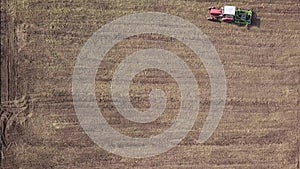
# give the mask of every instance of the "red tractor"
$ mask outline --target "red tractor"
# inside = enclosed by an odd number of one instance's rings
[[[210,17],[207,19],[210,21],[214,21],[221,22],[221,21],[225,22],[230,23],[234,22],[234,17],[236,9],[236,7],[232,6],[225,6],[220,9],[216,9],[215,7],[210,7],[209,9],[210,13]]]

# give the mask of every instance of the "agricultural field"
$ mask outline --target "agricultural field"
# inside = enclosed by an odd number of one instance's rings
[[[75,169],[110,168],[227,168],[235,168],[256,169],[261,168],[296,169],[300,168],[300,47],[300,0],[294,0],[224,0],[218,1],[198,0],[38,0],[1,0],[1,163],[3,169],[61,169],[70,168]],[[210,105],[210,80],[203,63],[188,46],[174,38],[156,34],[143,34],[130,37],[112,47],[99,66],[95,80],[95,92],[97,103],[107,123],[119,132],[130,137],[147,138],[162,133],[172,125],[176,119],[180,105],[180,90],[174,78],[164,71],[153,69],[146,69],[134,77],[129,89],[130,101],[137,110],[145,111],[150,107],[149,94],[154,87],[164,91],[167,101],[163,114],[156,120],[145,124],[133,122],[120,115],[112,100],[111,82],[118,65],[128,56],[141,49],[158,48],[170,51],[185,61],[195,76],[199,89],[200,102],[199,113],[191,131],[177,146],[162,154],[146,158],[129,158],[110,153],[93,142],[83,129],[76,115],[72,95],[72,76],[78,55],[87,41],[98,29],[122,16],[141,12],[162,12],[180,17],[198,27],[210,40],[218,53],[226,75],[227,94],[224,112],[217,128],[209,139],[201,144],[197,142],[200,131],[207,117]],[[253,25],[248,28],[231,24],[210,22],[206,19],[209,15],[207,8],[211,6],[221,7],[225,5],[232,5],[245,9],[251,9],[256,13],[257,17]]]

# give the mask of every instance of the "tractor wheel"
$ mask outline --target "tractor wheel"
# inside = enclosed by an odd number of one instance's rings
[[[210,18],[207,18],[208,21],[213,21],[215,19],[208,17]]]
[[[208,9],[210,12],[211,9],[215,9],[215,7],[209,7]]]

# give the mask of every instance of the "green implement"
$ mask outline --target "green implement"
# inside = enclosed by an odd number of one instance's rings
[[[235,24],[242,25],[251,25],[252,19],[252,14],[253,12],[249,10],[242,10],[238,9],[235,11],[234,22]]]

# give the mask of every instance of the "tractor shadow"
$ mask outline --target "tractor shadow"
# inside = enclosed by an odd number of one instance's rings
[[[256,13],[254,12],[253,11],[252,24],[248,26],[249,28],[254,27],[260,28],[260,24],[261,22],[260,18],[258,18]]]
[[[220,23],[222,23],[222,21],[218,20],[211,20],[211,22]]]

